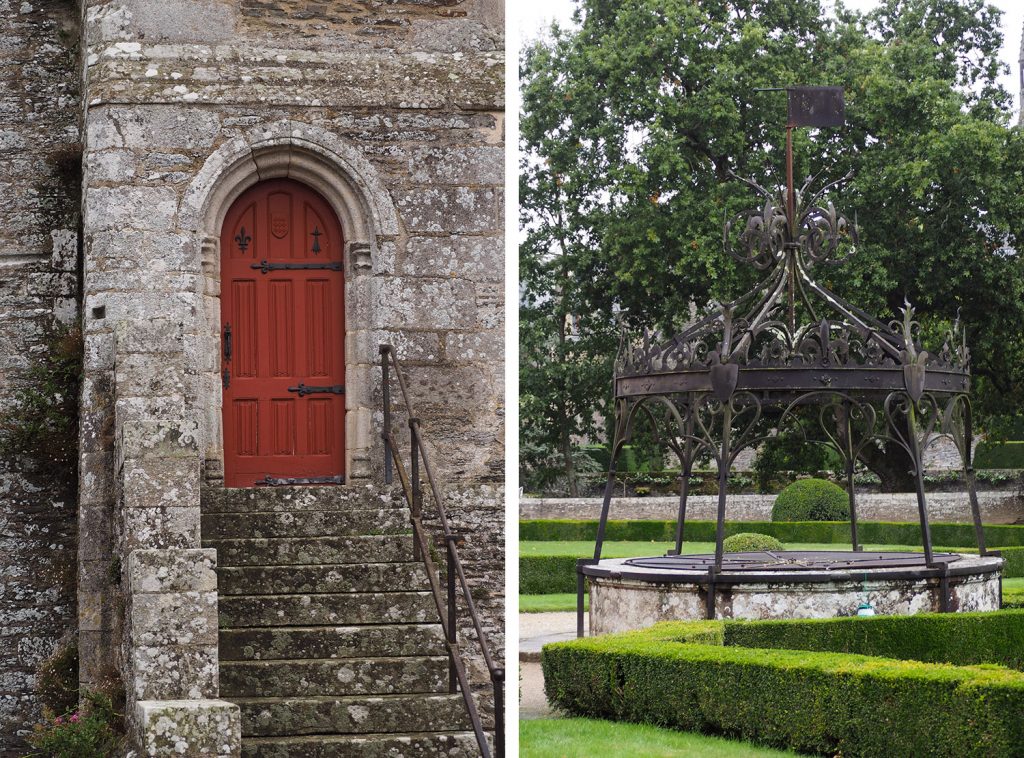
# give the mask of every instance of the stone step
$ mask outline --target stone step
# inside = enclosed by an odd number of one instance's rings
[[[372,592],[368,593],[260,595],[245,595],[225,596],[219,599],[219,618],[221,627],[255,627],[372,624],[393,623],[420,623],[438,620],[437,606],[430,592],[396,592],[384,593]]]
[[[412,538],[408,535],[373,535],[368,536],[296,538],[203,540],[203,546],[216,548],[218,566],[256,566],[341,564],[398,561],[412,561]]]
[[[411,533],[411,528],[406,510],[392,507],[362,508],[343,511],[312,510],[238,513],[214,513],[202,515],[201,524],[203,538],[210,539],[298,537],[322,536],[369,535]]]
[[[335,736],[279,737],[243,739],[242,758],[337,758],[355,756],[362,758],[430,758],[437,756],[445,756],[449,758],[479,758],[480,752],[474,732],[435,732],[364,736]]]
[[[241,709],[242,733],[247,737],[340,734],[367,734],[463,730],[472,728],[461,694],[444,695],[402,695],[357,697],[265,698],[242,698],[233,700]]]
[[[422,562],[392,562],[388,563],[369,563],[293,566],[254,566],[218,568],[218,590],[221,595],[241,595],[305,593],[388,592],[429,588],[427,575]]]
[[[442,629],[439,623],[322,627],[245,628],[220,630],[220,661],[229,661],[334,658],[368,658],[398,656],[442,656],[446,654]]]
[[[351,486],[335,486],[228,488],[204,487],[201,493],[201,506],[204,514],[222,513],[293,512],[305,510],[330,511],[383,508],[405,509],[406,503],[400,488],[369,485]]]
[[[322,660],[226,661],[220,662],[220,696],[225,699],[249,697],[307,697],[382,694],[441,693],[447,689],[448,658],[440,656],[426,657],[393,657]]]

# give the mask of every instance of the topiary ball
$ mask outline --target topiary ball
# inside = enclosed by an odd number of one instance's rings
[[[771,536],[759,533],[737,533],[723,540],[723,551],[728,552],[750,552],[768,550],[780,550],[784,549],[783,543]]]
[[[849,497],[846,491],[834,483],[820,479],[811,478],[796,481],[785,488],[776,498],[772,512],[772,521],[836,521],[847,520],[850,514],[849,505]]]

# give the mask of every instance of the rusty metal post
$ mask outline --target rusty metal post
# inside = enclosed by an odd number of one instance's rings
[[[923,458],[918,438],[918,431],[915,404],[911,401],[907,410],[908,440],[913,464],[915,471],[915,482],[923,544],[926,561],[926,565],[930,568],[935,566],[933,555],[929,521],[924,486]]]
[[[391,431],[391,402],[390,393],[389,358],[390,346],[381,344],[378,348],[381,356],[383,398],[384,428],[382,435],[384,443],[384,463],[385,483],[389,485],[393,483],[392,454],[389,436]]]
[[[693,408],[691,403],[685,429],[686,437],[684,449],[684,459],[682,469],[680,488],[680,497],[677,518],[674,555],[681,554],[684,535],[686,512],[689,490],[689,481],[692,471],[693,448],[692,444],[693,426]]]
[[[492,680],[494,691],[495,735],[495,750],[496,758],[505,758],[505,729],[504,706],[504,691],[505,673],[504,669],[498,668],[492,672]]]
[[[458,538],[454,535],[450,534],[445,537],[447,558],[446,566],[447,570],[447,592],[448,640],[453,647],[456,643],[456,595],[455,542]],[[454,659],[450,654],[449,673],[449,693],[454,694],[457,690],[457,673]]]
[[[844,407],[844,417],[843,424],[845,443],[844,455],[846,467],[847,490],[849,498],[852,549],[855,553],[863,550],[859,543],[856,507],[856,497],[854,480],[856,455],[854,449],[853,439],[852,414],[850,402],[845,402]]]
[[[415,523],[421,523],[422,513],[422,487],[420,473],[420,443],[417,425],[418,419],[412,417],[409,421],[410,435],[410,472],[412,501],[410,505],[411,515]],[[413,551],[414,560],[422,560],[422,550],[419,540],[414,538]]]

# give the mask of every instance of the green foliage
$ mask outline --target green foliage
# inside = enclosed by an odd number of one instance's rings
[[[1024,610],[1003,612],[928,614],[905,616],[878,616],[865,619],[855,617],[783,621],[727,622],[725,626],[725,644],[745,647],[849,653],[955,665],[996,664],[1024,671]]]
[[[772,512],[772,521],[835,521],[849,518],[849,496],[844,490],[832,482],[814,478],[799,480],[788,486],[776,497]]]
[[[754,462],[754,468],[760,493],[768,493],[772,491],[772,485],[783,472],[792,472],[812,474],[827,470],[836,471],[841,468],[841,460],[837,453],[824,445],[807,442],[801,435],[781,433],[768,439],[758,450]]]
[[[768,550],[783,550],[785,545],[777,539],[761,533],[742,532],[723,539],[723,551],[728,552],[748,552]]]
[[[522,556],[519,561],[520,570],[519,587],[520,594],[551,594],[576,592],[576,556]]]
[[[78,703],[79,691],[78,685],[79,669],[79,659],[77,639],[70,638],[57,646],[53,653],[40,664],[37,674],[36,690],[43,705],[51,711],[62,714],[71,712]]]
[[[898,755],[966,756],[1014,755],[1024,737],[1024,725],[1019,716],[1024,704],[1024,674],[999,666],[959,666],[841,653],[728,646],[729,622],[669,623],[641,631],[545,645],[542,655],[545,690],[552,705],[570,715],[654,724],[689,731],[711,732],[815,754],[876,757]],[[989,620],[1002,614],[977,614]]]
[[[833,17],[822,0],[713,3],[653,0],[580,0],[574,28],[560,29],[525,49],[521,62],[521,224],[528,236],[521,249],[527,331],[522,338],[526,384],[523,417],[531,430],[551,426],[568,383],[557,376],[541,385],[538,344],[557,342],[561,320],[553,315],[546,323],[529,314],[546,295],[569,315],[586,341],[570,363],[586,367],[585,378],[573,387],[572,410],[580,424],[609,409],[611,347],[598,348],[588,335],[601,334],[618,319],[674,330],[709,301],[727,302],[752,285],[752,276],[721,251],[722,222],[751,201],[747,188],[727,180],[730,170],[773,188],[783,164],[785,97],[753,90],[792,83],[841,85],[846,95],[846,124],[840,129],[796,130],[796,175],[854,176],[835,201],[860,227],[856,254],[837,268],[817,272],[822,284],[886,321],[908,297],[914,303],[933,352],[941,348],[941,333],[960,312],[971,351],[976,422],[994,428],[1024,407],[1024,258],[1005,251],[1024,249],[1024,130],[1012,127],[1011,97],[999,86],[1000,12],[978,0],[885,0],[867,14],[845,9]],[[893,444],[871,459],[886,489],[898,486],[906,459]],[[556,282],[540,263],[558,258]]]
[[[32,359],[21,386],[15,391],[12,403],[0,413],[0,456],[9,460],[28,460],[51,473],[72,480],[77,467],[78,396],[82,370],[82,339],[79,330],[56,326],[48,332],[40,350]]]
[[[980,469],[1024,469],[1024,441],[1012,441],[1008,442],[996,443],[984,442],[980,443],[975,451],[974,460],[975,466]],[[979,477],[983,472],[978,471]]]
[[[121,717],[115,713],[110,699],[100,693],[90,692],[85,694],[85,703],[82,709],[55,716],[49,711],[44,711],[47,721],[36,726],[32,734],[27,738],[29,743],[37,752],[30,755],[57,758],[106,758],[117,753],[121,740],[118,733]]]
[[[849,544],[851,536],[849,522],[796,522],[732,521],[725,524],[726,537],[746,530],[762,533],[788,543],[824,543]],[[520,541],[579,541],[596,539],[597,520],[521,520],[519,524]],[[675,521],[609,520],[606,525],[606,540],[611,541],[635,541],[666,542],[674,539]],[[864,521],[858,523],[859,536],[863,542],[870,544],[921,545],[920,525],[913,522],[884,522]],[[933,523],[930,528],[935,545],[954,546],[969,546],[976,540],[973,525],[965,523]],[[1024,525],[988,524],[983,527],[986,544],[989,548],[1024,547]],[[716,523],[712,521],[687,521],[686,536],[687,541],[705,542],[714,540]]]

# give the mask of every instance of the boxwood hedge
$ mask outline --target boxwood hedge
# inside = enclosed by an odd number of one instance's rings
[[[570,593],[576,591],[576,556],[521,556],[519,560],[520,572],[520,594],[539,594]],[[1007,578],[1016,577],[1024,577],[1024,548],[998,548],[1004,560],[1003,576]],[[977,552],[970,548],[954,548],[958,552]],[[935,548],[940,550],[953,548]]]
[[[957,666],[842,653],[724,646],[727,625],[719,622],[667,623],[639,632],[604,636],[544,646],[542,659],[547,697],[555,707],[574,715],[649,723],[692,731],[713,732],[765,744],[821,754],[850,756],[1020,756],[1024,750],[1024,673],[998,666]]]
[[[960,665],[993,663],[1024,671],[1024,610],[1006,610],[1000,612],[928,614],[863,618],[854,617],[776,621],[724,622],[724,644],[746,647],[837,652]]]
[[[850,543],[850,526],[848,522],[786,522],[750,521],[726,523],[726,536],[745,531],[767,534],[784,542],[815,543]],[[521,520],[519,538],[525,541],[583,541],[596,539],[597,520]],[[675,533],[675,521],[610,520],[606,528],[606,539],[613,541],[673,541]],[[859,522],[858,531],[861,542],[869,544],[916,545],[921,543],[920,526],[913,522]],[[950,545],[971,545],[975,543],[974,526],[966,523],[932,523],[931,528],[933,544]],[[986,544],[990,547],[1024,546],[1024,525],[984,525]],[[688,541],[714,541],[715,521],[687,521],[685,536]]]

